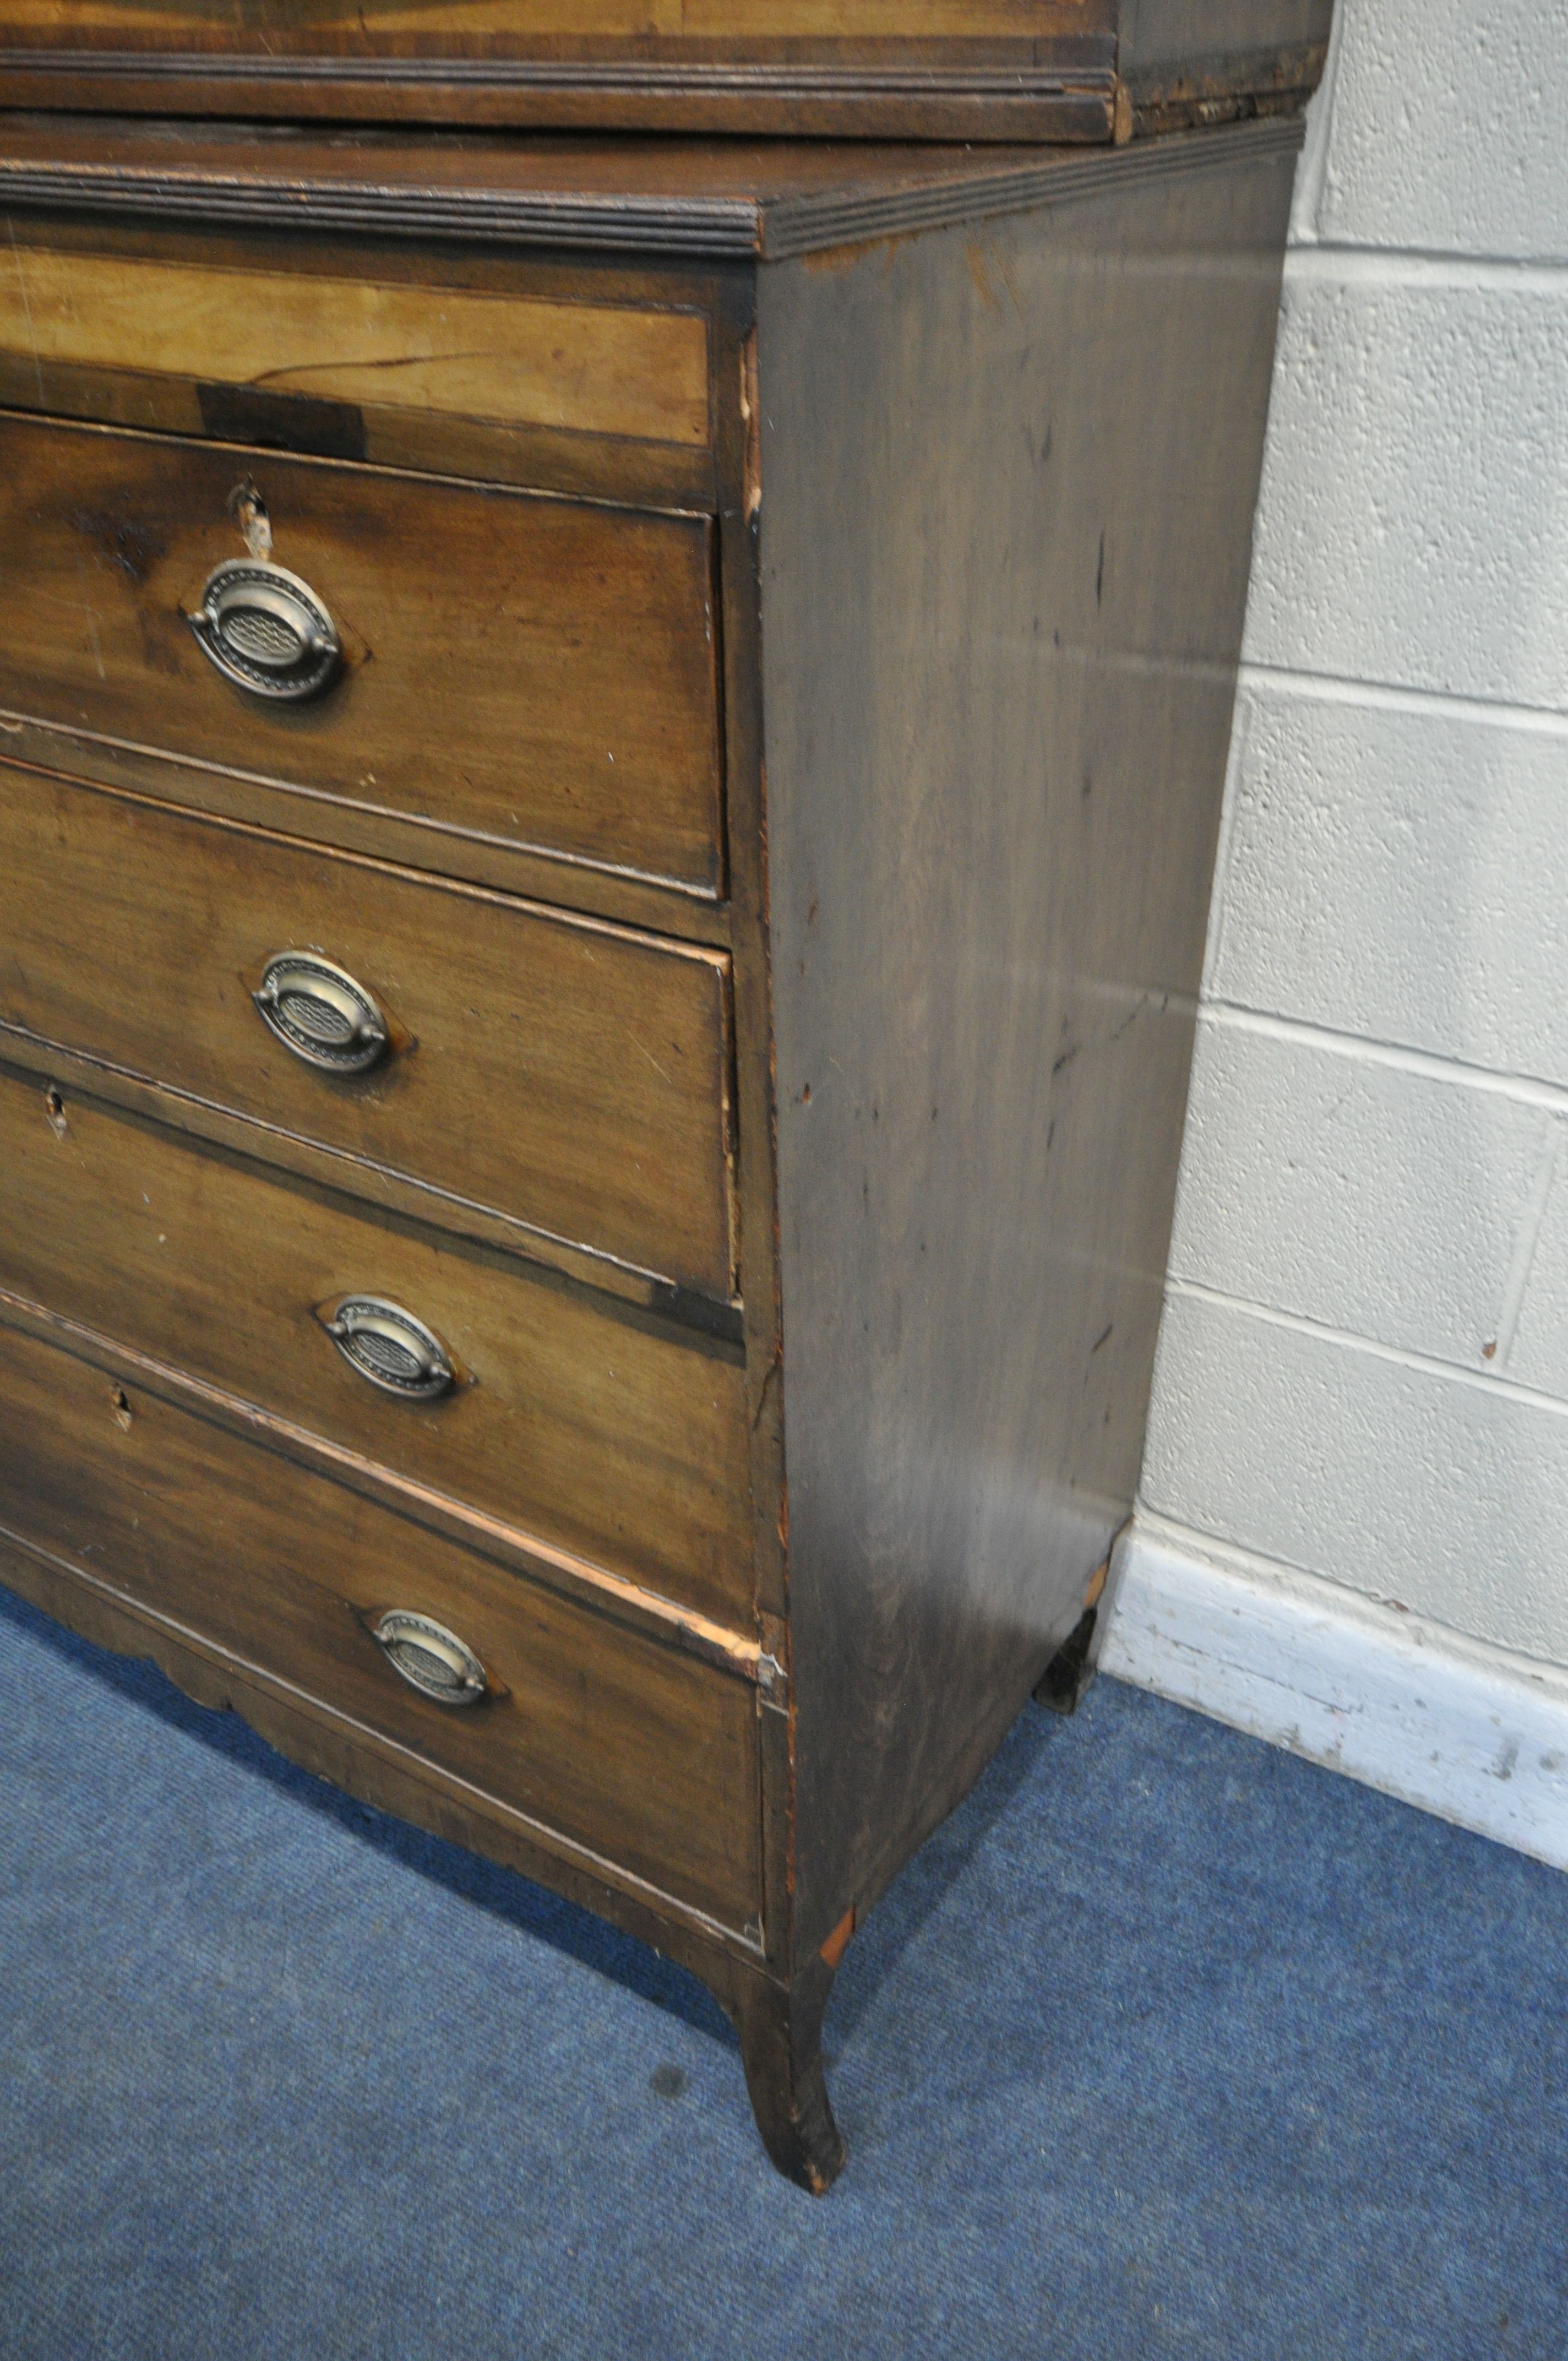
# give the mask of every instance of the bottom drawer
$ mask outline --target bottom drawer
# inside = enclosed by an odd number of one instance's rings
[[[31,1337],[0,1328],[0,1525],[324,1705],[727,1926],[741,1929],[760,1918],[760,1802],[755,1702],[750,1685],[650,1642],[494,1566],[328,1479],[146,1393],[126,1392],[103,1370]],[[408,1685],[371,1633],[383,1616],[400,1609],[426,1619],[458,1637],[483,1666],[488,1686],[477,1704],[448,1705]]]

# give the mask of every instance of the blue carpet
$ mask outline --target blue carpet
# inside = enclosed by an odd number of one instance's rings
[[[104,1656],[9,1600],[0,1609],[0,2353],[43,2361],[1394,2361],[1568,2356],[1568,1880],[1172,1707],[1102,1681],[1073,1723],[1028,1711],[975,1795],[911,1866],[852,1944],[829,2011],[827,2048],[850,2165],[830,2198],[813,2202],[776,2178],[755,2143],[729,2029],[695,1983],[522,1881],[361,1809],[285,1766],[235,1720],[192,1708],[148,1668]]]

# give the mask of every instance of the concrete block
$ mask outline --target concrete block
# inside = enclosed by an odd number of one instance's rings
[[[1568,1122],[1554,1124],[1552,1167],[1538,1233],[1533,1240],[1513,1334],[1505,1340],[1498,1359],[1509,1378],[1568,1401]]]
[[[1348,1586],[1478,1639],[1550,1662],[1568,1664],[1568,1412],[1542,1405],[1496,1382],[1412,1365],[1370,1347],[1354,1347],[1176,1290],[1166,1307],[1142,1497],[1153,1512],[1255,1554]]]
[[[1303,250],[1293,257],[1287,275],[1246,634],[1249,659],[1270,666],[1563,710],[1568,701],[1568,275],[1505,287],[1436,266],[1428,275],[1390,274],[1380,258],[1350,258]]]
[[[1464,0],[1337,0],[1338,41],[1324,148],[1310,226],[1321,239],[1495,258],[1557,261],[1568,255],[1568,144],[1561,136],[1568,113],[1568,45],[1562,11],[1532,0],[1491,0],[1484,10]]]
[[[1234,1550],[1403,1607],[1491,1646],[1568,1665],[1568,13],[1530,0],[1341,0],[1332,80],[1310,118],[1285,292],[1227,826],[1205,992],[1222,1005],[1201,1031],[1144,1484],[1150,1511]],[[1384,1730],[1359,1775],[1424,1763],[1421,1713],[1405,1714],[1392,1645]],[[1491,1701],[1470,1715],[1455,1753],[1489,1829]],[[1279,1682],[1266,1649],[1242,1683],[1266,1722]],[[1419,1775],[1394,1790],[1466,1816]],[[1333,1693],[1323,1744],[1358,1704]],[[1298,1704],[1284,1699],[1277,1736],[1297,1744]],[[1330,1691],[1317,1668],[1300,1692],[1310,1713]]]
[[[1497,1348],[1517,1246],[1531,1219],[1531,1191],[1552,1125],[1541,1110],[1466,1084],[1368,1060],[1352,1047],[1338,1051],[1208,1023],[1201,1026],[1185,1143],[1171,1269],[1175,1277],[1393,1345],[1484,1369],[1486,1345]]]
[[[1212,997],[1400,1045],[1568,1087],[1568,730],[1511,725],[1508,717],[1347,700],[1257,683],[1245,686],[1238,704],[1230,832],[1212,934],[1207,991]]]

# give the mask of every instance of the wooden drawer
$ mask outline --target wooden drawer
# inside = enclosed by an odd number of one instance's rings
[[[299,794],[416,824],[439,867],[443,835],[654,876],[710,895],[723,884],[712,534],[706,518],[630,511],[324,461],[0,415],[0,708],[46,722],[257,776]],[[214,568],[248,555],[235,511],[237,487],[249,482],[266,509],[273,562],[307,582],[337,628],[345,663],[333,685],[305,703],[274,701],[229,684],[204,654],[190,627]]]
[[[759,1798],[755,1698],[751,1686],[518,1579],[316,1474],[136,1390],[125,1394],[102,1370],[16,1332],[0,1328],[0,1525],[145,1608],[548,1829],[733,1927],[756,1920],[759,1909]],[[455,1633],[481,1659],[496,1692],[459,1708],[424,1697],[392,1670],[368,1630],[389,1609],[415,1611]]]
[[[0,1021],[421,1184],[438,1220],[443,1193],[723,1300],[732,1291],[728,1118],[730,1059],[728,958],[180,811],[0,764],[0,911],[7,956],[0,967]],[[317,953],[352,975],[386,1012],[393,1049],[372,1071],[351,1078],[315,1071],[274,1038],[252,1001],[271,957],[289,950]]]
[[[331,435],[326,456],[421,463],[403,422],[456,421],[695,451],[710,439],[708,329],[702,313],[660,302],[607,300],[594,289],[569,294],[458,283],[448,257],[444,272],[425,255],[413,280],[380,260],[356,269],[341,249],[288,256],[231,236],[212,254],[130,252],[60,240],[60,224],[41,241],[36,225],[17,219],[0,290],[0,397],[27,410],[67,402],[71,415],[272,444],[280,434]],[[272,432],[245,435],[223,424],[250,414]],[[320,447],[305,439],[282,444],[288,449]],[[114,407],[77,408],[82,398]]]
[[[466,1503],[732,1627],[754,1628],[746,1397],[739,1355],[544,1277],[530,1278],[405,1223],[378,1218],[260,1166],[206,1150],[83,1096],[49,1097],[36,1078],[0,1071],[0,1287],[354,1451],[411,1482]],[[396,1398],[362,1377],[333,1343],[324,1323],[346,1297],[388,1298],[432,1329],[459,1373],[443,1398]]]

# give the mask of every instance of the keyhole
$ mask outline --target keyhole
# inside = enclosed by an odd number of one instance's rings
[[[112,1389],[111,1402],[115,1422],[124,1431],[129,1431],[133,1422],[133,1412],[127,1395],[122,1388],[117,1387]]]
[[[65,1115],[63,1099],[57,1086],[50,1084],[44,1093],[46,1118],[58,1138],[65,1137],[69,1127]]]

